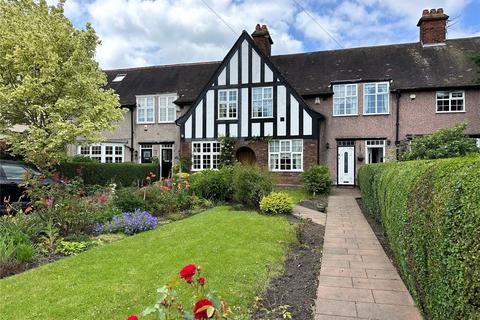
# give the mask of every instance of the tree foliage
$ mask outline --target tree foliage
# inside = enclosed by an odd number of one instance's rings
[[[466,123],[460,123],[451,128],[445,128],[424,136],[414,138],[410,146],[410,150],[404,151],[401,155],[401,160],[417,160],[436,159],[456,157],[479,152],[475,140],[465,135]]]
[[[113,130],[115,122],[121,120],[124,113],[119,106],[118,97],[112,90],[102,88],[106,83],[106,78],[94,58],[96,47],[99,41],[93,29],[88,23],[83,30],[77,30],[65,16],[63,10],[64,0],[59,2],[57,6],[48,6],[45,0],[0,0],[0,132],[11,145],[11,152],[23,155],[27,161],[31,161],[41,169],[48,170],[66,154],[66,146],[80,137],[86,142],[101,141],[100,131]]]
[[[480,52],[476,52],[472,54],[471,53],[471,58],[473,61],[477,66],[477,77],[476,82],[479,83],[480,83]]]

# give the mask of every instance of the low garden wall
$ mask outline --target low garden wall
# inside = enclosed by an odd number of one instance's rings
[[[144,180],[147,175],[151,172],[155,173],[158,178],[159,164],[115,163],[80,162],[66,162],[57,166],[57,170],[60,175],[68,178],[81,177],[86,185],[107,185],[110,183],[115,183],[126,187],[136,185]]]
[[[414,161],[362,166],[359,172],[359,184],[361,189],[363,202],[367,212],[383,225],[398,266],[407,286],[423,312],[426,319],[480,319],[480,156],[428,161]]]

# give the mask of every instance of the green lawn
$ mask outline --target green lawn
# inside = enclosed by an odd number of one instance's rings
[[[275,191],[279,191],[288,193],[292,198],[294,201],[294,203],[297,203],[303,200],[310,199],[311,197],[303,188],[299,187],[277,187]]]
[[[188,263],[200,264],[209,286],[219,291],[220,295],[242,315],[252,303],[256,295],[265,287],[272,268],[278,272],[282,267],[282,262],[288,243],[295,241],[294,227],[282,217],[269,217],[246,211],[235,211],[227,206],[214,208],[190,218],[163,226],[151,231],[127,238],[103,247],[96,248],[74,257],[67,258],[0,281],[0,318],[4,320],[11,319],[120,319],[126,319],[127,315],[140,313],[144,308],[155,301],[156,294],[155,289],[167,281]]]

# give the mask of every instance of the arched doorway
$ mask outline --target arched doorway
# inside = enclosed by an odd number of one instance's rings
[[[244,146],[238,149],[236,153],[236,160],[245,165],[255,165],[256,163],[256,158],[255,153],[251,148]]]

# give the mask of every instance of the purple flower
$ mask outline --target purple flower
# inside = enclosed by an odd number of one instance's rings
[[[109,233],[122,232],[128,235],[133,235],[133,234],[153,229],[156,227],[158,222],[156,217],[154,217],[148,212],[137,209],[133,212],[125,212],[121,214],[114,216],[111,221],[106,223],[102,226],[95,226],[94,231],[97,230],[101,233]]]

